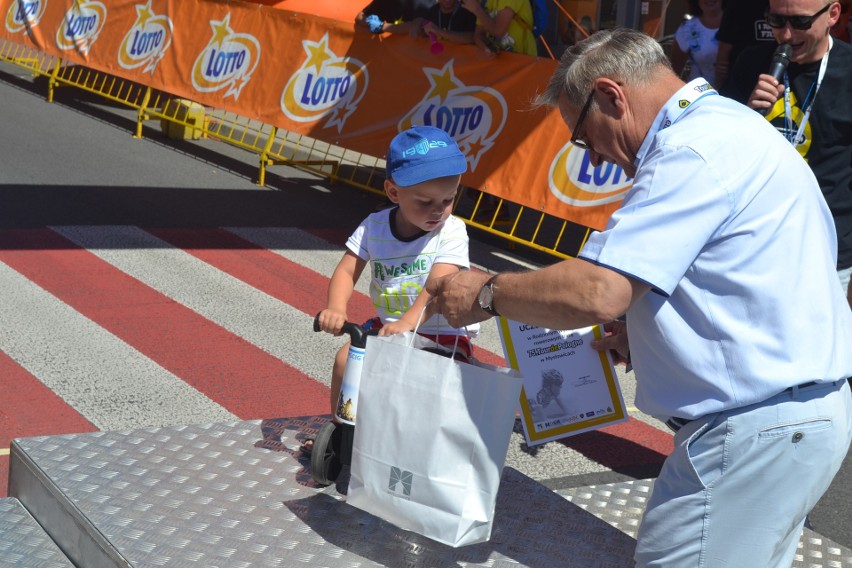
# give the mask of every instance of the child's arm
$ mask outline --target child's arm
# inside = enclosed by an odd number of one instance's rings
[[[328,290],[327,308],[320,312],[318,319],[321,330],[340,336],[343,324],[348,320],[347,307],[357,281],[366,265],[367,261],[347,250],[338,264],[331,278]]]
[[[407,311],[397,321],[386,324],[379,330],[379,335],[389,335],[414,330],[416,326],[421,313],[425,309],[421,323],[427,321],[435,312],[433,306],[429,301],[431,298],[424,288],[418,295],[415,301]],[[429,273],[429,278],[440,277],[459,272],[460,267],[456,265],[447,263],[436,263],[432,267]]]

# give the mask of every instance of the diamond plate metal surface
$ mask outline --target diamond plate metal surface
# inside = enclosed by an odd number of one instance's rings
[[[1,498],[0,503],[0,566],[13,566],[21,568],[74,568],[72,564],[18,500],[13,498]]]
[[[635,539],[641,517],[653,486],[653,480],[637,480],[618,483],[561,490],[556,491],[569,501]],[[797,568],[852,568],[852,551],[833,542],[808,529],[804,529],[792,567]]]
[[[535,481],[510,468],[504,469],[491,542],[455,549],[393,526],[344,502],[346,479],[340,478],[336,486],[318,487],[309,475],[309,461],[298,454],[300,440],[314,435],[325,420],[314,417],[297,418],[18,439],[16,445],[54,487],[50,488],[99,533],[132,567],[306,567],[357,568],[364,566],[419,567],[485,566],[489,567],[546,566],[618,568],[631,565],[635,540]]]

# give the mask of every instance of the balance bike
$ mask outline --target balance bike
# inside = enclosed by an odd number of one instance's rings
[[[311,476],[318,484],[329,485],[335,482],[345,465],[351,465],[358,397],[367,337],[378,333],[378,329],[365,330],[359,325],[346,321],[341,330],[350,336],[350,346],[339,396],[335,407],[333,420],[323,424],[315,438],[311,455]],[[425,350],[445,357],[454,358],[455,353],[440,346],[422,348]],[[314,321],[314,332],[321,331],[317,315]]]
[[[347,361],[333,420],[323,424],[315,438],[311,455],[311,475],[316,482],[322,485],[331,485],[340,474],[344,465],[351,465],[358,394],[367,337],[376,334],[377,330],[366,331],[359,325],[345,321],[342,331],[350,336],[350,344]],[[314,332],[321,331],[317,316],[314,321]]]

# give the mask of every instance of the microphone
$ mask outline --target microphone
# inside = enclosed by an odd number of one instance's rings
[[[780,82],[790,62],[790,58],[792,54],[792,45],[785,43],[779,45],[774,52],[767,74],[771,75],[776,81]],[[769,108],[759,110],[760,114],[765,116],[770,110],[772,107],[771,105]]]

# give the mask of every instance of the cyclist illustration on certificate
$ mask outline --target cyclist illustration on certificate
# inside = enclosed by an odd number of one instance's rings
[[[552,330],[529,325],[499,317],[499,327],[505,355],[509,366],[519,371],[524,378],[520,401],[523,426],[527,444],[531,446],[628,420],[623,399],[609,352],[597,352],[588,344],[603,333],[600,325],[574,330]]]

